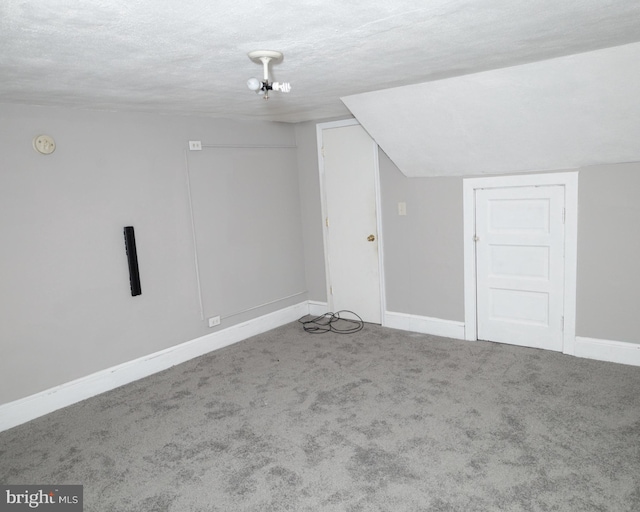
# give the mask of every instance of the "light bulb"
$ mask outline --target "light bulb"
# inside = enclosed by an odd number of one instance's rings
[[[274,90],[282,92],[287,93],[291,91],[291,87],[290,83],[287,83],[273,82],[272,86],[273,90]]]
[[[262,88],[262,82],[256,78],[252,76],[247,82],[247,86],[250,90],[257,91]]]

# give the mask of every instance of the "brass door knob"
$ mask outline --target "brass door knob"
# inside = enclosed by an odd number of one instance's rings
[[[371,242],[375,241],[375,236],[372,234],[370,234],[367,239],[367,241]]]

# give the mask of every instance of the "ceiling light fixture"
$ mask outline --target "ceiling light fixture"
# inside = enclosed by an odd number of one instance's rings
[[[281,60],[284,56],[281,52],[266,50],[256,50],[248,53],[249,58],[256,63],[262,62],[263,66],[263,80],[252,77],[247,82],[248,88],[263,96],[263,99],[269,100],[269,91],[273,90],[288,93],[291,89],[291,84],[284,82],[270,82],[269,77],[269,64],[272,60],[277,61]]]

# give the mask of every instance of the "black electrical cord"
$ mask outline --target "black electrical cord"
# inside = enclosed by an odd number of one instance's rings
[[[363,320],[354,312],[346,310],[342,310],[335,313],[329,312],[317,317],[306,320],[304,320],[308,315],[299,319],[298,322],[302,324],[305,332],[315,334],[320,334],[330,332],[341,334],[351,334],[362,330],[364,326]],[[357,319],[343,318],[340,313],[348,313],[358,318]]]

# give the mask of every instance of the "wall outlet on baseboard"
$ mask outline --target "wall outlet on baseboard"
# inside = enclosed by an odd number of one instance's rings
[[[208,323],[209,327],[214,327],[220,325],[221,321],[221,320],[220,316],[216,316],[208,319]]]
[[[198,150],[202,150],[202,146],[201,141],[189,141],[189,148],[191,151]]]

